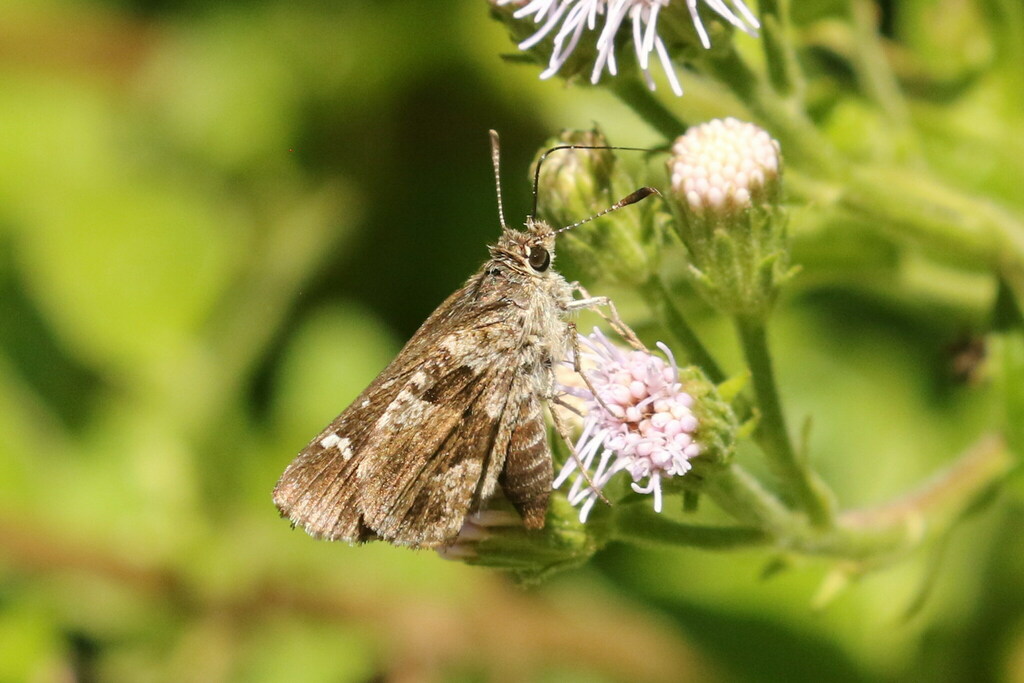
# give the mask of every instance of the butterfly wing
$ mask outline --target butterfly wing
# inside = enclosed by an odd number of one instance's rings
[[[534,393],[522,392],[515,394],[523,397],[518,405],[509,407],[509,417],[504,420],[510,424],[510,434],[504,466],[498,481],[505,495],[521,515],[527,528],[538,529],[544,526],[553,480],[553,465],[541,401]]]
[[[357,469],[360,457],[371,438],[374,424],[403,386],[401,373],[389,373],[390,365],[353,403],[307,445],[284,471],[273,492],[273,499],[281,514],[316,538],[360,542],[372,539],[375,534],[363,523],[358,503]]]
[[[484,269],[443,303],[374,382],[299,454],[283,474],[273,494],[280,512],[315,537],[356,542],[379,538],[403,545],[436,546],[454,538],[467,512],[493,492],[520,413],[518,405],[507,405],[521,368],[519,349],[523,323],[508,313],[515,300],[507,282],[495,282]]]
[[[401,426],[393,429],[386,413],[378,423],[382,442],[381,447],[372,449],[360,465],[362,477],[361,504],[367,524],[383,538],[397,544],[424,547],[442,545],[456,536],[467,513],[492,494],[503,466],[509,438],[506,409],[513,373],[506,368],[491,367],[485,372],[467,371],[457,370],[403,390],[394,405],[396,417],[401,416]],[[429,377],[432,367],[428,366],[422,374]]]

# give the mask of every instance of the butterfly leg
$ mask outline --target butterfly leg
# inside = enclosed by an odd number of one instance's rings
[[[566,331],[571,352],[574,372],[581,378],[595,400],[603,410],[610,413],[611,411],[591,382],[587,374],[583,372],[581,361],[581,351],[578,331],[574,322],[568,322]]]
[[[636,334],[622,319],[619,315],[616,307],[610,298],[602,296],[594,297],[578,283],[572,283],[574,292],[579,292],[583,299],[574,299],[566,308],[571,311],[587,309],[592,310],[606,320],[612,328],[617,333],[636,350],[649,351],[639,339]],[[608,308],[608,314],[602,312],[602,308]]]
[[[582,419],[585,415],[575,406],[563,400],[558,394],[549,399],[552,403],[569,411]]]
[[[591,477],[589,472],[579,458],[575,445],[562,418],[552,405],[549,405],[549,412],[556,430],[563,441],[569,448],[570,456],[590,489],[594,491],[604,503],[611,505],[611,503],[596,486]],[[562,400],[557,396],[553,396],[549,401],[553,404],[567,409],[578,414],[580,413],[575,407]]]
[[[552,371],[549,409],[555,429],[568,447],[573,461],[590,488],[595,491],[600,499],[607,504],[611,505],[610,501],[605,497],[594,483],[589,473],[579,458],[575,445],[565,425],[557,411],[552,407],[551,403],[567,408],[578,415],[582,416],[579,410],[562,400],[554,391],[554,374]],[[573,358],[574,372],[581,378],[596,401],[604,411],[608,411],[608,408],[592,384],[589,378],[583,371],[580,361],[579,337],[575,324],[570,321],[566,330]]]

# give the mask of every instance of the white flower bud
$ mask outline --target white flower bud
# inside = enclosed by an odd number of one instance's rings
[[[781,168],[779,144],[758,126],[731,118],[717,119],[691,128],[673,144],[669,167],[672,192],[695,212],[744,210],[751,207],[756,198],[770,201],[777,192]]]
[[[671,185],[669,196],[677,210],[677,230],[688,251],[694,283],[703,296],[716,307],[730,314],[759,317],[767,315],[781,285],[791,274],[784,213],[780,203],[782,162],[779,143],[758,126],[731,117],[694,126],[674,142],[671,156],[667,162]]]

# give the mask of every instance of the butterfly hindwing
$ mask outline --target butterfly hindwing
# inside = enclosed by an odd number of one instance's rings
[[[534,394],[520,393],[525,397],[518,406],[511,407],[508,419],[510,435],[507,454],[500,481],[501,487],[506,496],[520,514],[527,528],[538,529],[544,526],[553,480],[553,466],[541,401]]]

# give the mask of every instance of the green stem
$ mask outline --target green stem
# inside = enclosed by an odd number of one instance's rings
[[[874,164],[847,167],[839,177],[821,176],[796,167],[787,172],[789,188],[806,203],[832,207],[849,213],[858,223],[896,243],[911,242],[957,266],[980,266],[995,272],[1001,276],[1018,302],[1024,302],[1024,218],[989,201],[972,196],[922,171],[913,171],[903,167]]]
[[[701,489],[705,493],[721,508],[741,523],[764,529],[777,538],[788,538],[802,533],[807,523],[790,512],[777,497],[762,486],[760,482],[738,465],[732,464],[720,472],[708,476]]]
[[[612,509],[611,539],[625,542],[637,541],[677,547],[681,545],[713,549],[731,549],[770,545],[779,550],[856,562],[859,570],[882,565],[902,557],[928,540],[943,535],[1016,466],[1016,461],[1001,438],[987,437],[917,490],[876,507],[847,511],[837,517],[834,526],[826,528],[809,526],[803,517],[789,511],[751,476],[735,464],[708,476],[700,488],[743,526],[723,527],[684,524],[665,519],[649,508],[649,501],[639,504],[618,506]]]
[[[687,128],[687,124],[670,111],[649,89],[636,78],[623,78],[612,79],[610,89],[618,98],[638,115],[643,121],[670,141],[683,134]]]
[[[687,524],[674,521],[653,511],[648,500],[636,504],[616,506],[613,511],[610,540],[625,542],[694,547],[712,550],[723,550],[761,546],[771,543],[771,535],[756,527],[736,527]]]
[[[898,239],[912,239],[958,260],[969,259],[1001,270],[1024,264],[1024,220],[990,202],[979,200],[925,174],[902,168],[873,165],[849,168],[840,182],[838,203],[858,215],[875,220],[879,229]]]
[[[877,6],[872,0],[852,0],[849,9],[854,31],[855,65],[861,86],[867,94],[885,113],[891,121],[899,127],[901,133],[907,135],[912,134],[909,125],[910,115],[900,87],[891,69],[882,48],[881,41],[876,24]]]
[[[879,506],[843,512],[837,519],[837,533],[823,535],[815,544],[806,546],[808,552],[832,554],[839,550],[849,557],[865,559],[878,554],[877,542],[888,536],[895,540],[901,538],[905,540],[894,548],[903,552],[931,537],[943,534],[1018,465],[1003,439],[995,436],[985,436],[961,457],[916,490]]]
[[[757,436],[772,469],[783,485],[816,526],[827,526],[831,524],[833,512],[832,496],[826,487],[809,468],[804,458],[798,456],[788,433],[768,348],[766,331],[762,320],[740,316],[736,321],[740,341],[750,370],[759,409],[761,413],[757,428]]]
[[[839,190],[838,204],[864,219],[889,238],[898,241],[912,240],[927,249],[959,264],[973,262],[991,269],[1001,277],[1020,304],[1024,304],[1024,219],[1017,215],[991,202],[980,200],[923,173],[911,173],[907,169],[879,166],[850,168]]]
[[[804,80],[790,40],[786,35],[788,27],[788,0],[760,0],[759,5],[763,37],[762,43],[767,71],[774,90],[783,97],[801,97],[804,86]]]
[[[674,337],[681,346],[689,362],[700,367],[712,382],[718,384],[726,380],[726,375],[681,313],[676,307],[671,295],[660,278],[656,276],[648,280],[641,288],[641,294],[650,308],[654,311],[657,318]]]
[[[797,165],[806,164],[813,173],[834,177],[837,173],[837,155],[835,149],[807,116],[799,99],[792,97],[782,97],[746,63],[733,47],[708,57],[706,63],[709,73],[735,93],[752,112],[758,117],[773,136],[779,140],[788,158]]]

